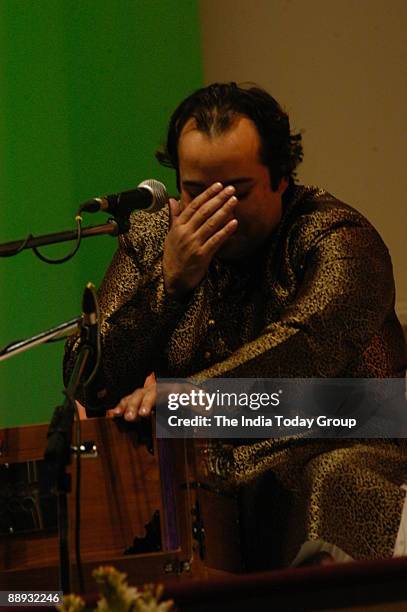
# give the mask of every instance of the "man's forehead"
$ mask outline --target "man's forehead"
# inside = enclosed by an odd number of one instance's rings
[[[256,178],[262,170],[261,151],[261,143],[256,127],[252,121],[242,116],[237,118],[233,125],[227,130],[220,134],[208,134],[198,129],[195,120],[188,122],[185,126],[185,132],[181,133],[178,150],[180,179],[183,187],[194,191],[200,191],[217,181],[221,181],[224,186],[231,184],[244,189],[254,183]]]
[[[187,152],[189,156],[196,152],[210,149],[212,153],[221,152],[226,149],[231,153],[238,155],[240,151],[244,156],[251,155],[257,156],[261,146],[261,140],[257,128],[252,120],[244,116],[239,115],[227,128],[221,131],[208,131],[200,129],[197,124],[195,118],[188,119],[181,132],[178,144],[178,151],[181,158]]]

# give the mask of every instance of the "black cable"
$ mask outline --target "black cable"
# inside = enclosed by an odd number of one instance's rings
[[[26,248],[28,241],[35,237],[31,234],[29,234],[19,247],[14,251],[9,253],[2,253],[1,257],[9,257],[14,256],[18,254],[23,251]]]
[[[66,262],[70,260],[76,254],[79,249],[81,243],[82,233],[81,222],[82,224],[82,218],[78,213],[75,218],[77,225],[77,237],[75,246],[73,250],[65,256],[61,258],[55,259],[51,259],[45,256],[40,253],[37,247],[32,247],[32,250],[37,257],[42,261],[49,264],[61,264]],[[13,255],[19,252],[22,248],[21,246]],[[25,244],[27,243],[28,237],[25,242]]]

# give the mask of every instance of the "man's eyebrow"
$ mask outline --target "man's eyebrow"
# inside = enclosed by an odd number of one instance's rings
[[[222,183],[224,186],[233,185],[242,185],[254,183],[254,179],[250,177],[238,177],[236,178],[232,178]],[[187,187],[197,187],[205,189],[210,186],[198,181],[188,180],[184,180],[186,181],[182,181],[182,184]]]

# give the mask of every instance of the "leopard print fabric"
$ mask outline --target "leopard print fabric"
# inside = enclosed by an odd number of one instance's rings
[[[102,368],[89,393],[90,400],[111,407],[122,397],[141,385],[151,370],[164,377],[191,377],[196,381],[219,377],[400,377],[405,375],[406,355],[403,333],[394,311],[395,292],[390,256],[380,237],[368,221],[355,210],[318,188],[295,186],[285,207],[279,228],[253,257],[233,263],[214,260],[205,278],[185,303],[174,302],[165,294],[161,265],[163,246],[169,223],[166,208],[154,215],[139,213],[133,216],[129,233],[119,238],[119,248],[107,272],[99,292],[102,321]],[[407,481],[407,464],[402,443],[374,441],[328,441],[264,440],[257,443],[224,447],[223,473],[218,476],[240,483],[257,477],[266,470],[273,470],[287,489],[293,492],[298,513],[287,546],[287,556],[306,538],[321,538],[336,544],[356,558],[388,556],[394,544],[404,494],[399,489],[400,484]],[[66,346],[65,377],[70,372],[77,342],[74,337]]]

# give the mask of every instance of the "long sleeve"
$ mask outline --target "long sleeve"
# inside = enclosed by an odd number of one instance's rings
[[[143,384],[145,378],[151,371],[159,369],[168,336],[182,314],[184,306],[168,298],[164,289],[162,270],[162,246],[168,225],[165,211],[154,216],[140,215],[132,224],[130,234],[120,237],[118,249],[106,273],[98,293],[101,318],[101,339],[102,357],[98,374],[87,395],[92,401],[106,407],[111,407],[122,397]],[[67,342],[64,369],[66,380],[71,370],[78,343],[78,338],[74,338]]]

